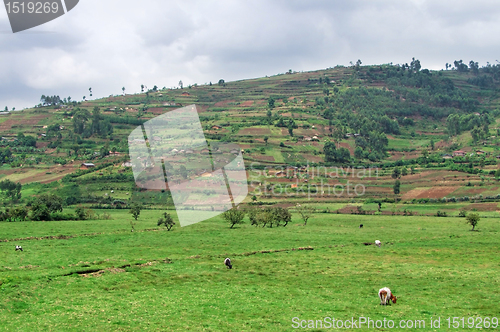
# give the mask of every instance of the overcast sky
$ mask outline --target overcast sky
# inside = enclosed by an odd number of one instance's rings
[[[140,85],[175,87],[181,79],[186,84],[216,82],[221,78],[230,81],[283,73],[288,70],[306,71],[344,65],[361,58],[363,64],[400,63],[410,62],[412,57],[419,59],[423,68],[440,69],[456,60],[477,61],[482,65],[500,60],[500,8],[496,1],[432,0],[225,0],[178,1],[160,0],[82,0],[74,9],[58,19],[26,31],[13,34],[5,10],[0,7],[0,109],[6,107],[20,109],[38,104],[41,95],[55,95],[80,100],[89,94],[88,88],[92,86],[94,98],[121,93],[121,88],[126,87],[126,94],[140,92]]]

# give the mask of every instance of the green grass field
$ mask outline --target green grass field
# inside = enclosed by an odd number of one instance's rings
[[[463,218],[408,217],[317,214],[303,227],[297,214],[293,216],[293,223],[285,228],[255,228],[247,223],[231,229],[219,218],[171,231],[154,231],[160,211],[143,211],[135,227],[136,232],[130,232],[130,213],[113,210],[111,220],[46,222],[0,223],[0,251],[2,259],[0,266],[0,330],[36,331],[41,330],[68,331],[135,330],[187,331],[291,331],[294,316],[302,320],[318,320],[328,316],[340,319],[360,318],[402,320],[424,320],[427,325],[422,331],[430,331],[429,320],[441,317],[441,331],[458,330],[447,327],[446,317],[500,317],[499,271],[500,265],[498,238],[500,230],[500,220],[496,218],[481,219],[477,232],[471,232]],[[385,307],[379,305],[378,288],[389,286],[398,298],[397,304]],[[62,239],[13,240],[29,237],[58,236]],[[224,257],[232,258],[234,268],[228,271],[223,264]],[[383,242],[382,248],[363,244],[377,239]],[[15,245],[23,245],[24,252],[14,252]],[[310,246],[315,250],[292,250]],[[364,327],[358,331],[376,330]]]

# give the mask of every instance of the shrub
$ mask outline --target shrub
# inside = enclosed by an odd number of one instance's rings
[[[51,219],[55,221],[72,220],[78,220],[78,217],[75,215],[71,213],[55,212],[50,215]]]
[[[443,211],[444,212],[442,212],[438,210],[436,214],[437,217],[447,217],[447,213]]]
[[[162,217],[158,219],[157,226],[161,226],[163,224],[167,229],[167,231],[170,231],[175,224],[175,223],[173,220],[173,219],[169,213],[165,212],[164,212]]]

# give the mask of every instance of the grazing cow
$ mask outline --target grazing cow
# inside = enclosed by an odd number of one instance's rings
[[[228,258],[227,257],[224,261],[224,263],[227,267],[228,269],[232,269],[232,267],[231,260]]]
[[[375,241],[375,245],[377,245],[379,247],[381,247],[381,241],[377,240]]]
[[[390,300],[391,301],[395,304],[397,300],[397,299],[392,293],[390,289],[386,287],[385,287],[381,289],[380,289],[378,294],[381,301],[381,305],[385,305],[390,304]]]
[[[361,224],[360,223],[359,228],[363,228],[363,224]]]
[[[16,245],[15,251],[23,251],[23,248],[20,246]]]

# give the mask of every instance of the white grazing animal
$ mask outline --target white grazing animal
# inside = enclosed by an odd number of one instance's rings
[[[381,305],[385,305],[390,304],[390,300],[391,301],[394,303],[396,303],[397,298],[393,295],[390,289],[386,287],[385,287],[381,289],[380,289],[378,294],[381,301]]]

